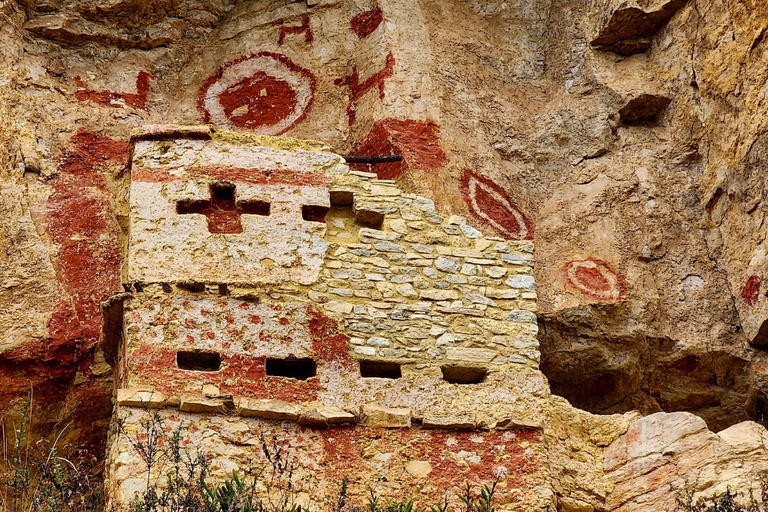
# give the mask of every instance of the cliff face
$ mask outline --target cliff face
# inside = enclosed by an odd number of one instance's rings
[[[460,214],[485,235],[534,240],[541,366],[553,392],[591,414],[690,411],[715,432],[749,419],[763,421],[768,398],[768,320],[764,168],[768,160],[768,127],[768,11],[764,2],[709,0],[587,1],[372,0],[220,1],[0,0],[0,409],[12,416],[14,400],[34,388],[37,424],[41,434],[78,417],[65,436],[103,448],[111,408],[112,376],[98,343],[102,328],[101,303],[120,290],[127,232],[128,140],[132,128],[148,124],[211,124],[244,132],[321,140],[343,154],[403,154],[404,161],[375,166],[380,178],[397,180],[399,187],[433,199],[440,214]],[[611,494],[621,480],[615,448],[604,466],[603,450],[629,427],[634,415],[595,417],[554,401],[549,414],[552,465],[571,469],[553,477],[561,510],[619,508],[636,498]],[[691,415],[684,422],[711,446],[732,446],[733,434],[716,439]],[[642,436],[680,424],[673,414],[669,423],[647,420]],[[718,448],[724,459],[743,457],[744,450]],[[650,488],[674,478],[665,472]]]

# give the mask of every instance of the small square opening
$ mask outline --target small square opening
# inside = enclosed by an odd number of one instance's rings
[[[359,363],[360,365],[360,373],[363,378],[376,378],[397,379],[402,377],[401,365],[396,363],[381,362],[361,360]]]
[[[219,371],[221,366],[221,358],[220,354],[216,352],[194,351],[179,351],[177,354],[177,367],[184,370],[210,372]]]
[[[273,376],[293,378],[299,380],[306,380],[312,377],[316,376],[316,362],[310,358],[288,358],[284,359],[272,358],[266,358],[266,376]]]
[[[443,366],[441,369],[443,375],[443,379],[447,382],[455,384],[478,384],[484,381],[484,380],[487,375],[487,370],[483,368],[458,366]]]
[[[325,218],[330,208],[324,206],[314,205],[304,205],[302,208],[302,214],[303,220],[307,221],[325,223]]]

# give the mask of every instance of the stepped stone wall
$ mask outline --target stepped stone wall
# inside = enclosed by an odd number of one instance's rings
[[[400,190],[394,182],[351,169],[324,145],[288,139],[240,136],[207,128],[151,127],[133,136],[125,288],[130,290],[117,301],[122,310],[122,337],[116,341],[117,412],[125,431],[111,440],[108,483],[113,502],[125,504],[146,487],[146,473],[129,441],[153,409],[160,409],[168,428],[182,427],[182,443],[207,454],[217,477],[253,471],[264,457],[258,436],[275,428],[296,453],[302,470],[295,477],[317,484],[316,505],[328,508],[344,475],[351,478],[351,496],[362,501],[370,483],[384,478],[393,494],[407,493],[438,502],[446,489],[502,476],[504,506],[545,510],[553,495],[547,486],[542,426],[548,387],[539,369],[532,242],[487,238],[456,215],[447,219],[436,212],[432,201]]]

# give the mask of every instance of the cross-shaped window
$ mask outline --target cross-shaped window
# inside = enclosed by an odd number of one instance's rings
[[[177,202],[177,214],[201,214],[206,216],[208,221],[208,230],[212,233],[243,233],[240,216],[244,214],[266,216],[270,215],[270,203],[256,200],[248,201],[237,201],[235,196],[236,188],[234,184],[226,182],[215,182],[210,185],[210,200],[183,200]]]

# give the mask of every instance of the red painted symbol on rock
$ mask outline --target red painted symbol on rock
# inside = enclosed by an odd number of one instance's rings
[[[302,24],[298,26],[282,26],[279,28],[278,46],[282,46],[284,42],[286,35],[291,34],[300,34],[304,33],[306,43],[312,43],[314,39],[314,35],[310,23],[309,16],[302,18]],[[279,20],[274,24],[282,25],[283,20]]]
[[[224,182],[217,182],[210,186],[211,200],[186,200],[177,202],[177,214],[201,214],[206,216],[208,220],[208,230],[212,233],[243,233],[240,215],[247,214],[265,216],[269,215],[270,209],[270,203],[259,201],[236,201],[235,194],[235,185]]]
[[[87,88],[79,75],[73,79],[79,88],[75,95],[78,101],[92,101],[100,105],[114,108],[131,107],[136,109],[147,110],[147,98],[149,86],[149,82],[154,76],[144,71],[140,71],[138,75],[136,83],[137,93],[119,93],[111,91],[98,91]]]
[[[604,302],[616,302],[622,299],[627,287],[625,279],[606,262],[595,258],[568,262],[563,269],[563,277],[564,281],[584,295]]]
[[[521,211],[502,188],[490,180],[466,168],[462,177],[462,191],[464,199],[470,210],[476,217],[486,222],[508,239],[532,239],[535,228],[533,224]]]
[[[754,306],[758,302],[761,289],[761,278],[756,275],[751,275],[748,279],[743,289],[742,288],[741,296],[744,300],[749,306]]]
[[[439,144],[440,128],[434,121],[428,120],[424,121],[389,119],[384,119],[375,122],[365,142],[354,150],[354,155],[380,155],[403,154],[403,161],[375,165],[361,164],[352,165],[358,170],[376,172],[380,179],[396,179],[408,168],[429,172],[437,171],[447,163],[448,159]]]
[[[335,85],[340,86],[349,86],[352,95],[347,106],[347,112],[350,126],[354,123],[356,118],[355,103],[374,87],[378,87],[380,99],[384,99],[384,81],[392,76],[395,64],[395,60],[391,52],[387,55],[385,67],[360,83],[360,77],[356,65],[353,69],[353,74],[347,77],[335,80]]]
[[[352,18],[350,22],[350,29],[361,39],[369,36],[379,27],[383,20],[382,8],[378,7],[372,10],[359,13]]]
[[[199,94],[198,107],[203,114],[204,122],[247,129],[268,135],[282,134],[304,120],[312,106],[316,83],[315,77],[307,70],[296,65],[284,55],[266,52],[242,57],[224,65],[205,82]]]

